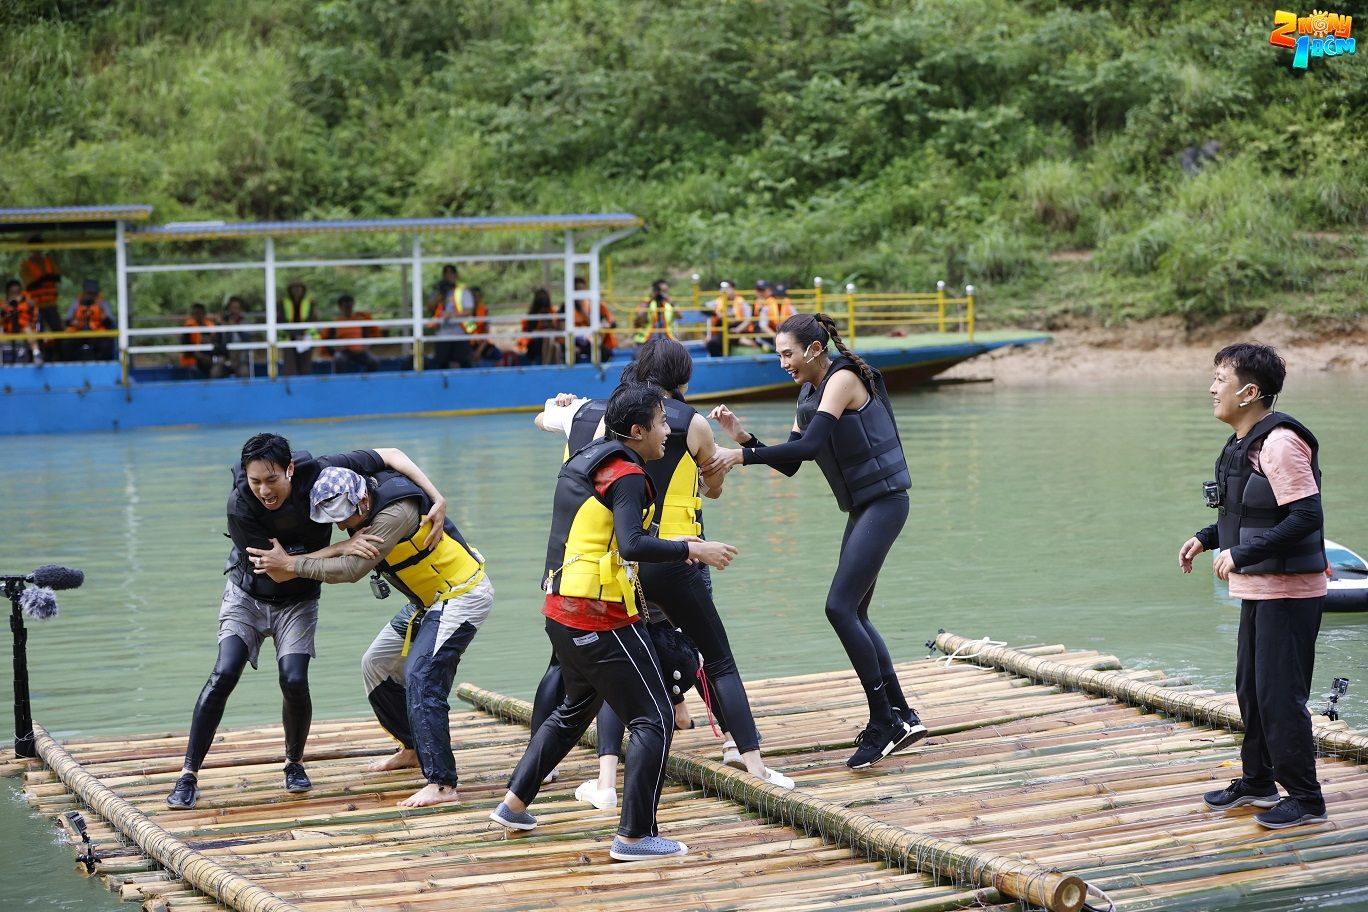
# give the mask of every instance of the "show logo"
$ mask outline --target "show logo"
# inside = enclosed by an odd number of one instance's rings
[[[1307,70],[1311,58],[1337,57],[1356,54],[1356,39],[1351,36],[1352,16],[1315,10],[1308,16],[1300,16],[1282,9],[1274,12],[1274,28],[1270,35],[1270,44],[1276,47],[1292,49],[1294,53],[1292,64],[1293,69]]]

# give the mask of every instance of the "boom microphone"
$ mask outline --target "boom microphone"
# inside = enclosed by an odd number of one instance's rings
[[[28,579],[37,586],[55,590],[61,590],[79,588],[84,583],[84,575],[83,571],[57,565],[44,565],[35,569]]]

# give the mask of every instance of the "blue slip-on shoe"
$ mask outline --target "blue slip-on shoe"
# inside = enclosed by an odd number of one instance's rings
[[[648,836],[636,843],[626,843],[616,836],[610,849],[610,858],[620,861],[638,861],[687,855],[688,847],[684,843],[657,836]]]
[[[1255,821],[1263,827],[1271,829],[1280,829],[1305,824],[1325,823],[1328,819],[1323,801],[1316,807],[1310,801],[1289,797],[1279,802],[1275,807],[1262,813],[1255,815]]]
[[[528,831],[536,827],[537,819],[527,811],[519,812],[512,812],[505,803],[501,802],[495,810],[490,813],[489,819],[510,830]]]

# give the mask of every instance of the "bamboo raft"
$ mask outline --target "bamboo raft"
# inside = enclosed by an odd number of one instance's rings
[[[1238,775],[1238,715],[1231,700],[1153,671],[1122,670],[1115,658],[1057,647],[991,648],[943,632],[936,641],[943,652],[970,651],[972,661],[908,663],[899,667],[907,692],[931,728],[928,739],[860,774],[843,766],[864,717],[863,693],[849,670],[747,683],[769,761],[798,782],[788,793],[717,763],[719,743],[706,728],[676,734],[660,816],[661,833],[689,842],[687,857],[627,865],[610,863],[606,855],[618,815],[574,801],[573,787],[597,774],[593,750],[574,751],[533,806],[541,825],[528,835],[507,836],[487,820],[527,739],[527,703],[461,684],[457,694],[476,708],[451,712],[461,803],[409,811],[394,805],[422,784],[416,770],[366,773],[365,762],[395,747],[371,718],[315,723],[307,757],[314,790],[300,797],[282,792],[279,726],[222,731],[199,778],[203,797],[194,811],[169,811],[163,801],[180,770],[184,732],[57,742],[38,730],[42,762],[0,762],[0,775],[23,775],[28,799],[46,815],[82,810],[99,860],[93,873],[124,898],[151,910],[233,909],[261,912],[474,908],[493,910],[564,908],[619,910],[747,909],[780,910],[1101,908],[1185,910],[1239,908],[1252,897],[1307,894],[1368,883],[1368,739],[1337,724],[1318,724],[1319,772],[1330,810],[1329,823],[1272,832],[1256,826],[1251,808],[1225,814],[1204,809],[1199,794]]]

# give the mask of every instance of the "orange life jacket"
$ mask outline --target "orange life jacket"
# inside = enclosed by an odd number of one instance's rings
[[[601,346],[605,349],[615,349],[617,344],[615,334],[607,331],[616,326],[613,316],[606,304],[600,303],[599,310],[601,337]],[[586,327],[591,325],[591,321],[588,311],[587,301],[576,302],[575,321],[576,326]]]
[[[731,331],[741,333],[754,332],[754,322],[749,320],[749,314],[746,301],[740,294],[736,294],[731,300],[731,306],[733,326]],[[713,327],[720,331],[720,327],[723,320],[727,319],[727,300],[723,297],[719,297],[716,301],[712,320],[710,321]]]
[[[182,367],[195,368],[198,362],[197,358],[202,353],[186,351],[181,353],[179,361]],[[194,317],[188,317],[182,324],[186,327],[206,327],[214,325],[213,321],[207,317],[197,321]],[[183,343],[192,345],[203,344],[204,334],[196,332],[182,334]]]
[[[34,305],[40,307],[58,304],[60,275],[56,263],[50,256],[35,253],[30,258],[22,262],[19,268],[20,278]]]
[[[87,302],[78,301],[73,318],[67,326],[67,331],[97,331],[105,329],[106,300],[102,295],[99,295]]]
[[[352,339],[380,337],[382,333],[380,327],[353,325],[345,325],[334,327],[330,327],[322,331],[321,337],[327,339]],[[369,321],[374,319],[373,315],[368,312],[360,311],[354,311],[350,318],[340,318],[340,322],[354,322]],[[364,345],[351,345],[343,347],[348,351],[355,352],[363,352],[369,347]]]
[[[38,319],[37,309],[32,302],[29,295],[22,292],[12,302],[7,299],[0,308],[0,330],[7,334],[17,334],[27,332],[32,328],[36,328]]]
[[[777,332],[779,325],[786,319],[794,314],[794,310],[791,299],[786,296],[785,298],[771,297],[762,302],[762,308],[761,312],[763,316],[762,327],[767,332]]]

